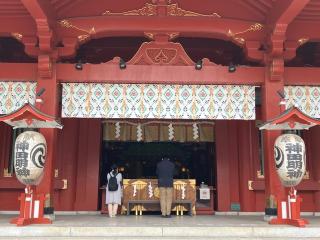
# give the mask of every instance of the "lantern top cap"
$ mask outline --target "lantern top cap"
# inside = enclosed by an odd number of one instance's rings
[[[14,128],[57,128],[62,129],[63,126],[53,117],[42,112],[33,105],[29,103],[27,103],[15,111],[1,117],[0,116],[0,121],[2,121],[10,125]]]
[[[296,107],[292,106],[275,118],[269,121],[268,121],[258,128],[261,130],[303,130],[307,130],[311,127],[318,125],[320,125],[320,121],[316,119],[311,117],[304,113]]]

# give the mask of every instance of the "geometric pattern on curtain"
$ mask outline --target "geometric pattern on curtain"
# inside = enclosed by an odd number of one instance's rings
[[[34,104],[35,103],[36,95],[36,82],[0,82],[0,114],[8,114],[18,109],[24,105],[26,103]]]
[[[134,119],[237,119],[250,120],[255,119],[255,87],[243,85],[175,85],[153,84],[106,84],[84,83],[63,83],[62,106],[62,117],[81,118]]]
[[[284,88],[286,100],[286,107],[287,109],[291,107],[291,106],[295,106],[297,107],[303,112],[311,117],[316,118],[320,118],[320,87],[318,86],[285,86]]]

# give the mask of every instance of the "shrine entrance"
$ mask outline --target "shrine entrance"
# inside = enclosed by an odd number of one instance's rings
[[[189,123],[162,124],[162,123],[149,125],[144,122],[143,126],[133,123],[125,123],[113,122],[104,124],[102,150],[100,168],[100,185],[103,186],[107,183],[107,174],[113,164],[117,165],[124,178],[124,184],[126,188],[124,198],[129,198],[122,200],[127,204],[132,199],[143,198],[145,197],[151,201],[158,199],[158,190],[154,187],[152,195],[144,194],[143,191],[150,191],[151,182],[157,184],[156,166],[163,156],[168,156],[175,165],[175,185],[176,197],[180,200],[187,200],[194,201],[194,213],[205,213],[209,214],[214,212],[214,191],[216,188],[216,164],[214,134],[214,127],[213,122],[204,124],[199,123],[195,126]],[[143,214],[157,214],[158,208],[143,206]],[[203,188],[208,188],[210,194],[203,199],[203,196],[200,197],[200,186]],[[142,187],[136,191],[141,191],[140,196],[136,196],[127,189],[137,187]],[[104,195],[101,202],[102,213],[105,210]],[[181,188],[186,185],[186,193],[182,197]],[[189,182],[191,187],[188,191]],[[187,205],[184,210],[187,211]]]

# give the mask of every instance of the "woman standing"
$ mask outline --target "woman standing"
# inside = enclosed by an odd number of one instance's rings
[[[122,174],[118,172],[117,166],[114,163],[111,167],[111,171],[108,173],[107,178],[108,181],[106,189],[106,204],[108,204],[108,209],[109,217],[115,217],[117,213],[118,207],[121,203],[121,196],[122,178]]]

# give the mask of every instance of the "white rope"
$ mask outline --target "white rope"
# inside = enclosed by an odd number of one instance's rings
[[[140,122],[137,126],[137,140],[138,142],[142,141],[142,130]]]
[[[115,138],[120,138],[120,135],[121,127],[119,122],[116,122],[115,125]]]
[[[192,127],[193,125],[193,139],[195,140],[199,138],[199,134],[198,129],[199,131],[197,124],[195,123],[193,123]]]
[[[173,140],[174,138],[174,129],[172,124],[171,122],[168,126],[168,132],[169,138],[168,136],[169,140]]]
[[[136,126],[139,124],[142,126],[153,124],[160,124],[167,125],[173,122],[171,121],[150,121],[143,123],[139,123],[123,120],[116,121],[112,120],[105,120],[101,122],[104,123],[114,123],[118,122],[122,124],[127,124],[131,125]],[[180,120],[182,121],[177,121],[176,120],[175,125],[192,125],[196,122],[192,121],[187,121]],[[196,124],[200,125],[202,124],[211,125],[215,125],[215,122],[211,121],[197,121]]]

